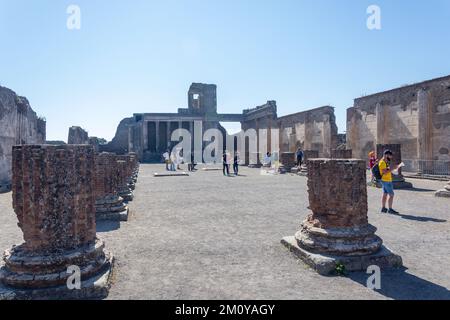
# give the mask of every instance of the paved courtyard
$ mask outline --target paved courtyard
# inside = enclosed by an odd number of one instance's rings
[[[450,199],[434,198],[434,191],[443,187],[445,182],[411,179],[416,189],[397,191],[396,209],[402,212],[400,216],[378,215],[380,190],[369,187],[369,219],[389,248],[402,256],[406,270],[382,272],[382,289],[376,292],[364,287],[368,276],[363,272],[350,274],[345,277],[323,277],[308,268],[280,244],[281,237],[295,234],[308,212],[308,198],[306,190],[306,178],[292,175],[261,175],[258,169],[241,168],[242,177],[223,177],[221,171],[198,171],[187,177],[153,177],[153,172],[164,172],[164,165],[142,165],[133,201],[130,205],[130,220],[125,223],[102,222],[97,227],[100,236],[106,240],[107,247],[116,256],[116,271],[109,299],[450,299]],[[11,193],[0,195],[0,251],[23,241],[11,203]]]

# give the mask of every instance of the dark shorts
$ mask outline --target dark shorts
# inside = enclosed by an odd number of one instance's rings
[[[383,192],[385,194],[394,195],[394,191],[393,184],[392,182],[387,182],[381,181]]]

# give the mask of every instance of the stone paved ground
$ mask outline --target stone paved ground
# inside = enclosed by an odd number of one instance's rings
[[[378,234],[385,240],[386,245],[402,256],[407,270],[382,272],[382,291],[374,292],[365,287],[367,274],[355,273],[345,277],[323,277],[310,270],[287,251],[279,242],[282,237],[296,232],[301,221],[307,214],[306,178],[292,175],[264,176],[256,169],[241,168],[244,176],[233,178],[223,177],[220,171],[197,172],[188,177],[153,178],[153,173],[165,169],[158,165],[142,165],[134,201],[130,204],[131,216],[128,223],[103,223],[98,225],[99,235],[107,241],[107,247],[115,254],[117,261],[115,280],[109,299],[450,299],[450,200],[434,198],[433,191],[444,186],[445,182],[411,180],[418,189],[411,191],[398,191],[397,209],[401,211],[401,216],[378,215],[380,190],[369,187],[369,220],[379,228]],[[11,193],[0,195],[0,249],[5,249],[22,240],[11,205]]]

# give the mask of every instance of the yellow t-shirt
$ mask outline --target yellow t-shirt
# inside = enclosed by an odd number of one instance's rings
[[[393,181],[392,177],[392,173],[390,171],[384,174],[383,175],[383,170],[387,168],[388,167],[386,162],[382,159],[381,159],[379,163],[379,167],[380,173],[382,176],[382,181],[387,182],[391,182]]]

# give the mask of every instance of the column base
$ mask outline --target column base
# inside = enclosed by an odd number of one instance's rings
[[[293,167],[290,172],[294,174],[298,174],[300,172],[300,168],[296,167]]]
[[[400,268],[402,265],[402,258],[383,245],[378,252],[366,255],[356,256],[338,256],[323,254],[313,253],[299,247],[296,237],[294,236],[282,238],[281,243],[291,251],[296,256],[318,273],[322,275],[331,275],[336,273],[336,267],[339,265],[343,265],[346,271],[366,271],[369,266],[376,265],[382,269],[395,268]]]
[[[118,192],[119,196],[123,198],[124,201],[127,202],[133,201],[134,197],[133,193],[129,188],[122,190]]]
[[[101,299],[107,297],[109,292],[114,264],[114,257],[108,252],[104,251],[104,243],[98,239],[96,244],[64,253],[51,255],[31,255],[21,250],[21,245],[5,252],[4,262],[0,269],[0,300],[54,300],[77,299]],[[73,290],[68,289],[67,280],[71,275],[67,273],[67,268],[72,265],[79,266],[81,273],[81,288]]]
[[[112,196],[111,195],[98,200],[97,200],[95,204],[96,212],[96,220],[98,221],[102,220],[121,221],[128,221],[128,216],[129,210],[127,206],[123,203],[124,199],[116,195]]]
[[[450,190],[444,189],[440,190],[438,190],[435,194],[436,197],[450,198]]]

